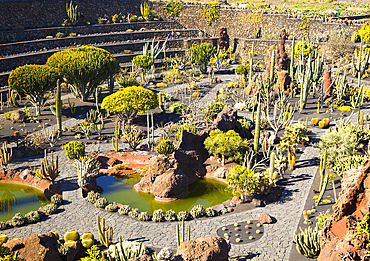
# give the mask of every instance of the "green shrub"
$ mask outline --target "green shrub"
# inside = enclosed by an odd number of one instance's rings
[[[132,209],[128,206],[122,206],[118,211],[120,215],[128,215],[128,214],[131,210]]]
[[[118,211],[118,207],[112,203],[111,203],[109,204],[105,207],[105,209],[106,211],[111,212],[116,212]]]
[[[57,194],[56,194],[52,196],[51,199],[51,203],[57,204],[59,206],[63,204],[63,200],[61,196]]]
[[[129,21],[132,22],[137,22],[138,20],[138,16],[136,15],[132,15],[134,16],[131,16]]]
[[[114,170],[124,170],[128,169],[128,165],[124,164],[119,164],[115,166],[114,165]]]
[[[131,54],[134,53],[130,50],[124,50],[124,54]]]
[[[11,255],[13,254],[8,247],[4,247],[1,243],[0,246],[0,257],[2,257],[6,256]]]
[[[117,80],[116,79],[118,85],[123,88],[125,87],[137,85],[137,83],[136,78],[129,76],[126,75],[126,76],[121,75]]]
[[[165,10],[166,10],[167,14],[173,17],[177,17],[180,11],[183,7],[183,6],[182,2],[179,2],[172,0],[168,2],[165,2],[162,8]]]
[[[351,41],[357,43],[355,42],[360,42],[361,40],[361,38],[358,32],[355,32],[351,37]]]
[[[139,86],[134,86],[130,87],[127,87],[122,90],[116,92],[104,98],[100,107],[112,113],[116,113],[121,121],[127,121],[135,118],[138,113],[142,113],[146,112],[150,109],[158,108],[158,100],[155,94],[151,91]]]
[[[155,151],[160,154],[167,156],[167,157],[175,151],[175,148],[173,142],[170,140],[161,140],[159,144],[156,148]]]
[[[95,204],[96,200],[100,198],[100,196],[101,198],[100,193],[96,193],[93,191],[89,191],[91,192],[88,192],[86,199],[89,203],[94,204]]]
[[[199,67],[200,72],[203,73],[207,73],[207,65],[210,60],[216,53],[216,49],[211,44],[207,43],[203,43],[199,45],[193,45],[189,50],[189,56],[191,59],[191,61],[196,63]]]
[[[220,102],[216,102],[208,105],[207,106],[205,110],[205,118],[208,124],[210,124],[215,120],[217,116],[223,109],[227,104],[225,103]]]
[[[249,64],[242,64],[238,65],[235,69],[235,74],[243,76],[245,76],[249,75],[249,66],[250,68]]]
[[[206,212],[203,206],[204,205],[199,204],[197,205],[195,205],[190,211],[190,213],[193,218],[197,218],[202,217],[206,215]]]
[[[216,2],[208,2],[203,6],[203,10],[201,13],[201,14],[203,17],[208,19],[208,25],[211,25],[212,21],[216,20],[217,19],[219,14],[220,4]]]
[[[68,159],[73,160],[79,159],[84,156],[85,156],[85,146],[82,142],[76,141],[72,141],[63,146],[65,151],[66,151],[66,155]]]
[[[294,48],[294,57],[296,58],[300,58],[302,55],[302,44],[304,49],[303,54],[305,59],[307,59],[311,53],[314,53],[315,49],[313,44],[312,43],[308,43],[305,41],[301,41],[297,43]]]
[[[198,129],[195,125],[191,124],[183,124],[185,125],[181,125],[178,129],[175,135],[175,139],[177,142],[180,138],[182,131],[184,131],[184,130],[191,133],[196,134],[197,134],[199,130]]]
[[[73,48],[61,51],[54,54],[48,58],[47,63],[48,66],[58,69],[67,83],[70,84],[70,87],[75,96],[85,102],[93,92],[94,93],[97,86],[103,82],[103,81],[112,77],[120,70],[119,62],[107,51],[100,48],[88,46],[80,46],[82,47]]]
[[[56,213],[58,208],[58,205],[53,203],[50,203],[46,205],[47,206],[42,207],[42,211],[46,213],[47,215],[51,215]]]
[[[109,203],[107,199],[103,197],[101,197],[97,199],[94,205],[95,205],[96,208],[105,208]]]
[[[370,43],[370,25],[368,24],[364,24],[358,32],[358,34],[361,38],[362,42],[366,43]]]
[[[256,182],[254,170],[249,170],[246,166],[236,165],[230,168],[229,169],[229,174],[227,178],[227,180],[229,184],[228,189],[229,189],[236,195],[240,195],[245,193],[249,194],[253,192],[256,184]]]
[[[144,70],[150,70],[151,67],[154,63],[153,59],[150,56],[146,55],[138,55],[134,57],[132,61],[133,65]]]
[[[165,220],[168,221],[175,221],[176,219],[176,215],[175,210],[174,212],[171,208],[170,210],[166,211],[165,216]]]
[[[341,158],[338,158],[335,162],[333,167],[331,168],[334,173],[342,177],[345,172],[349,170],[359,166],[359,165],[363,164],[366,158],[365,156],[359,155],[352,155],[350,156],[345,157]]]
[[[13,112],[14,111],[11,111],[4,113],[4,116],[6,120],[10,120],[10,117]]]
[[[65,34],[61,32],[57,32],[59,33],[56,33],[55,37],[58,38],[62,38],[66,35]]]
[[[182,112],[187,110],[187,106],[184,104],[180,102],[177,102],[170,106],[169,110],[174,113],[182,113]]]
[[[15,90],[20,93],[22,92],[27,95],[27,99],[36,109],[36,116],[40,115],[40,110],[44,105],[46,103],[47,97],[45,93],[52,90],[56,87],[57,81],[60,77],[58,70],[44,65],[24,65],[13,70],[9,76],[8,82],[9,84],[9,88]]]
[[[30,224],[38,222],[40,219],[41,218],[39,212],[37,211],[31,211],[26,214],[25,215],[26,222]]]
[[[156,222],[160,222],[164,221],[165,214],[164,213],[162,209],[158,209],[153,212],[152,221]]]
[[[239,162],[243,161],[245,153],[248,149],[247,140],[243,140],[235,131],[231,130],[225,133],[220,130],[216,129],[211,131],[209,137],[206,138],[204,142],[205,147],[211,155],[220,156],[222,160],[223,165],[225,158]]]

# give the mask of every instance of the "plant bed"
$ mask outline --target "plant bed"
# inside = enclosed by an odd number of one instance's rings
[[[224,238],[229,237],[230,243],[233,244],[245,244],[254,243],[262,237],[264,233],[264,226],[257,220],[244,221],[246,222],[236,223],[232,225],[227,225],[217,229],[217,235]]]

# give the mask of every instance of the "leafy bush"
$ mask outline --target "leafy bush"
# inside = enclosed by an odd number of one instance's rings
[[[105,209],[106,211],[111,212],[117,212],[118,208],[117,206],[112,203],[111,203],[109,204],[105,207]]]
[[[189,56],[192,62],[195,62],[199,67],[200,72],[203,73],[207,73],[207,65],[210,60],[216,53],[216,49],[211,44],[207,43],[203,43],[199,45],[193,45],[189,50]]]
[[[115,166],[114,165],[114,170],[124,170],[128,169],[128,165],[124,164],[119,164]]]
[[[103,81],[112,77],[120,70],[119,62],[107,51],[100,48],[88,46],[80,46],[82,47],[73,48],[61,51],[54,54],[48,58],[47,63],[48,66],[58,69],[67,83],[69,84],[75,96],[83,101],[87,100],[91,94],[95,92],[96,87],[103,82]]]
[[[205,110],[205,118],[208,124],[212,123],[216,118],[217,116],[223,109],[227,104],[225,103],[220,102],[216,102],[208,105],[207,106]]]
[[[10,89],[16,90],[18,92],[24,92],[27,96],[27,100],[31,102],[36,109],[36,116],[40,115],[40,110],[47,100],[47,96],[45,96],[45,93],[52,90],[56,87],[57,81],[60,78],[58,70],[44,65],[24,65],[13,70],[9,76],[8,82]]]
[[[344,173],[349,170],[359,166],[360,165],[365,161],[366,157],[361,155],[352,155],[350,156],[345,157],[341,158],[338,158],[335,162],[334,166],[331,168],[334,173],[340,176],[343,176]]]
[[[170,210],[166,211],[165,216],[166,217],[164,217],[166,221],[175,221],[176,219],[176,215],[175,210],[174,212],[171,208]]]
[[[199,204],[197,205],[195,205],[190,211],[191,216],[194,218],[196,218],[201,217],[206,215],[206,211],[203,206],[204,205]]]
[[[72,141],[63,146],[65,151],[66,151],[66,155],[68,159],[73,160],[79,159],[85,155],[85,146],[82,142],[76,141]]]
[[[129,76],[126,75],[126,76],[121,75],[116,81],[117,83],[120,87],[125,88],[123,87],[133,86],[137,85],[137,81],[136,78]]]
[[[177,218],[179,221],[183,221],[183,220],[185,221],[189,219],[189,212],[185,211],[181,211],[177,214]]]
[[[134,53],[130,50],[124,50],[124,54],[131,54]]]
[[[101,197],[97,199],[94,205],[95,205],[96,208],[105,208],[108,204],[109,203],[107,199],[103,197]]]
[[[95,203],[97,200],[98,199],[101,197],[99,193],[95,193],[94,191],[90,191],[89,193],[88,191],[88,194],[86,198],[87,201],[92,204],[96,204]]]
[[[227,180],[229,184],[228,189],[232,190],[233,193],[236,194],[244,195],[244,193],[250,194],[250,193],[254,192],[254,190],[256,183],[254,170],[251,170],[244,166],[238,165],[236,165],[230,168],[229,169],[229,174],[227,178]]]
[[[151,109],[158,107],[158,100],[155,94],[151,91],[139,86],[134,86],[130,87],[127,87],[122,90],[116,92],[104,98],[100,107],[112,113],[116,113],[121,121],[134,119],[138,113],[142,113],[146,112]]]
[[[50,203],[46,205],[47,206],[42,207],[42,211],[46,213],[47,215],[51,215],[56,213],[58,208],[58,205],[57,205],[53,203]]]
[[[245,153],[248,149],[247,140],[243,140],[235,131],[231,130],[225,133],[220,130],[216,129],[211,131],[209,137],[206,138],[204,142],[205,147],[211,155],[220,156],[222,157],[222,161],[224,164],[224,159],[227,158],[230,160],[234,160],[240,162],[243,160]]]
[[[142,212],[138,215],[137,219],[141,221],[149,221],[150,219],[150,214],[149,216],[148,212]]]
[[[358,32],[358,34],[361,38],[361,40],[365,43],[370,43],[370,25],[368,24],[364,24]],[[352,40],[352,37],[351,38]]]
[[[220,8],[220,4],[216,2],[208,2],[203,6],[203,10],[201,13],[201,14],[203,17],[208,19],[208,25],[211,25],[212,21],[216,20],[218,17],[219,10]]]
[[[52,196],[51,199],[51,203],[57,204],[58,206],[62,205],[63,201],[62,197],[60,195],[56,194]]]
[[[173,112],[174,113],[182,113],[182,112],[187,110],[187,106],[184,104],[180,102],[177,102],[170,106],[169,111]]]
[[[173,0],[172,0],[168,2],[165,2],[162,8],[165,10],[166,10],[167,14],[173,17],[177,17],[180,11],[183,7],[183,6],[182,2],[177,2]]]
[[[184,124],[180,126],[177,131],[175,135],[175,139],[177,142],[180,138],[182,131],[186,131],[194,134],[198,133],[199,130],[198,129],[195,125],[191,124]]]
[[[165,215],[162,209],[158,209],[153,212],[152,221],[157,222],[162,222],[164,220],[165,216]]]
[[[174,152],[175,148],[173,142],[170,140],[161,140],[159,144],[156,148],[155,151],[160,154],[162,154],[168,157],[168,156]]]
[[[132,61],[132,64],[138,68],[142,69],[143,70],[150,70],[151,67],[154,63],[153,59],[150,56],[146,55],[138,55],[134,57]]]
[[[120,215],[128,215],[128,214],[131,210],[132,209],[128,206],[122,206],[118,211]]]
[[[303,53],[304,57],[305,58],[307,59],[311,53],[314,53],[315,49],[312,43],[308,43],[305,41],[301,41],[297,43],[294,48],[294,57],[296,58],[300,58],[302,55],[302,45],[304,49]]]
[[[26,214],[25,215],[26,222],[30,224],[38,222],[40,219],[40,215],[38,211],[31,211]]]

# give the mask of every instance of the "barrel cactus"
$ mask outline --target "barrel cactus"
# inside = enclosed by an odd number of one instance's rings
[[[122,206],[118,211],[120,215],[128,215],[128,214],[131,210],[131,209],[127,204],[126,206]]]
[[[171,208],[171,210],[168,210],[165,214],[165,220],[168,221],[175,221],[176,219],[176,215],[175,210],[174,212]]]
[[[97,193],[93,191],[90,191],[87,196],[86,199],[86,200],[92,204],[95,204],[96,200],[100,198],[100,193]]]
[[[51,204],[47,204],[46,206],[42,207],[42,211],[46,213],[47,215],[51,215],[57,212],[58,207],[59,206],[53,203],[49,203]]]
[[[193,218],[196,218],[201,217],[206,215],[206,212],[203,206],[199,204],[199,205],[194,206],[191,210],[190,213]]]
[[[102,197],[98,199],[97,199],[94,205],[95,205],[96,208],[105,208],[108,204],[108,200],[106,198]]]
[[[32,211],[28,212],[25,216],[26,220],[26,222],[30,224],[38,222],[40,219],[40,215],[38,211]]]
[[[58,205],[58,206],[62,205],[63,201],[62,197],[60,195],[56,194],[51,197],[51,202]]]
[[[26,218],[19,213],[16,213],[12,219],[11,220],[11,224],[14,226],[21,226],[25,224],[26,222]]]
[[[111,203],[109,204],[105,207],[105,209],[106,211],[111,212],[117,212],[118,208],[117,206],[112,203]]]
[[[152,220],[155,222],[160,222],[164,220],[164,217],[165,215],[162,209],[158,209],[154,211],[153,214]]]
[[[213,209],[212,207],[208,207],[206,210],[206,216],[208,217],[212,217],[216,215],[216,213]]]
[[[184,221],[188,219],[189,217],[189,212],[185,211],[182,211],[177,214],[177,218],[179,221],[183,221],[184,219]]]
[[[149,216],[148,212],[142,212],[138,215],[137,219],[141,221],[149,221],[150,219],[150,214]]]

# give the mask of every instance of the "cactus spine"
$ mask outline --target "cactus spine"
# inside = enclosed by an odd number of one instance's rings
[[[254,146],[254,150],[257,154],[259,146],[260,131],[261,113],[261,104],[259,103],[257,107],[257,112],[255,126]]]
[[[80,12],[77,11],[78,7],[77,5],[75,6],[73,6],[72,0],[71,0],[70,4],[66,3],[66,10],[68,19],[67,20],[67,24],[71,26],[73,26],[77,24],[80,18]]]
[[[12,157],[12,149],[8,152],[6,140],[3,144],[1,149],[0,150],[0,164],[5,172],[7,168],[7,166],[10,161]]]
[[[97,215],[97,226],[99,234],[99,240],[101,244],[108,248],[113,242],[113,228],[108,226],[109,225],[105,226],[105,219],[103,216],[102,221],[101,225],[100,223],[100,217],[101,216]]]
[[[176,229],[177,243],[177,247],[179,247],[185,240],[185,233],[184,220],[182,220],[182,233],[180,233],[179,223],[176,224]],[[188,225],[187,238],[188,242],[190,239],[190,225]]]
[[[57,121],[58,131],[60,133],[62,133],[62,116],[61,109],[62,105],[61,94],[61,90],[60,81],[58,78],[57,83],[57,90],[55,100],[55,113]]]
[[[317,224],[315,228],[313,231],[311,227],[309,227],[303,231],[301,227],[300,226],[301,233],[298,234],[294,233],[294,243],[296,244],[296,248],[297,250],[300,254],[310,258],[314,258],[318,256],[320,252],[320,236],[318,231],[318,227]]]

